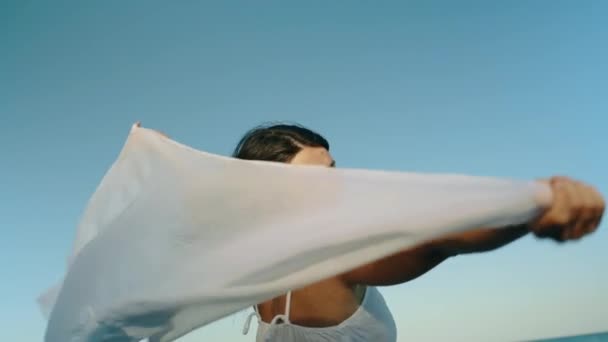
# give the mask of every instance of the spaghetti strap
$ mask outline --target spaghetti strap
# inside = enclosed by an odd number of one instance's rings
[[[290,318],[291,302],[292,292],[289,290],[286,296],[286,302],[284,314],[280,314],[274,317],[270,323],[270,327],[271,326],[277,325],[279,320],[281,320],[285,323],[290,324]],[[261,315],[259,314],[258,305],[254,305],[254,312],[250,313],[247,318],[242,331],[243,335],[247,335],[249,331],[251,322],[254,317],[258,317],[257,318],[259,324],[262,320],[261,319]]]
[[[290,322],[290,316],[291,302],[292,292],[290,291],[288,291],[286,298],[285,316],[287,318],[287,322]]]

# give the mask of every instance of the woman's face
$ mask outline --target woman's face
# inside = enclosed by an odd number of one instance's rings
[[[321,147],[303,147],[293,158],[290,163],[294,165],[316,165],[330,167],[335,167],[335,162],[332,157],[330,153],[325,148]]]

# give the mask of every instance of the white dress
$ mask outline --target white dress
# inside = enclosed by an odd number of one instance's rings
[[[291,292],[287,293],[286,314],[277,316],[269,323],[263,322],[257,312],[252,313],[245,326],[244,333],[248,332],[250,319],[257,316],[258,326],[256,341],[261,342],[356,342],[395,342],[397,338],[396,325],[383,297],[375,287],[367,287],[362,303],[353,315],[338,325],[329,327],[314,328],[297,325],[290,322],[289,317]],[[279,319],[283,322],[278,323]]]

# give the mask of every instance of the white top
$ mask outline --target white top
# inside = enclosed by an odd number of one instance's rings
[[[289,317],[291,291],[287,295],[286,314],[277,316],[269,323],[263,322],[257,310],[251,314],[245,326],[244,333],[248,332],[250,318],[257,315],[258,327],[256,342],[330,342],[338,341],[359,342],[395,342],[397,338],[396,325],[383,297],[375,287],[367,287],[362,303],[353,315],[338,325],[329,327],[316,328],[300,326],[290,322]],[[283,323],[278,323],[279,319]]]

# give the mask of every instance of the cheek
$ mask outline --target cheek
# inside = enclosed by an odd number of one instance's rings
[[[290,164],[297,165],[308,165],[312,163],[310,163],[310,159],[308,156],[302,155],[298,155],[292,159],[290,163]]]

